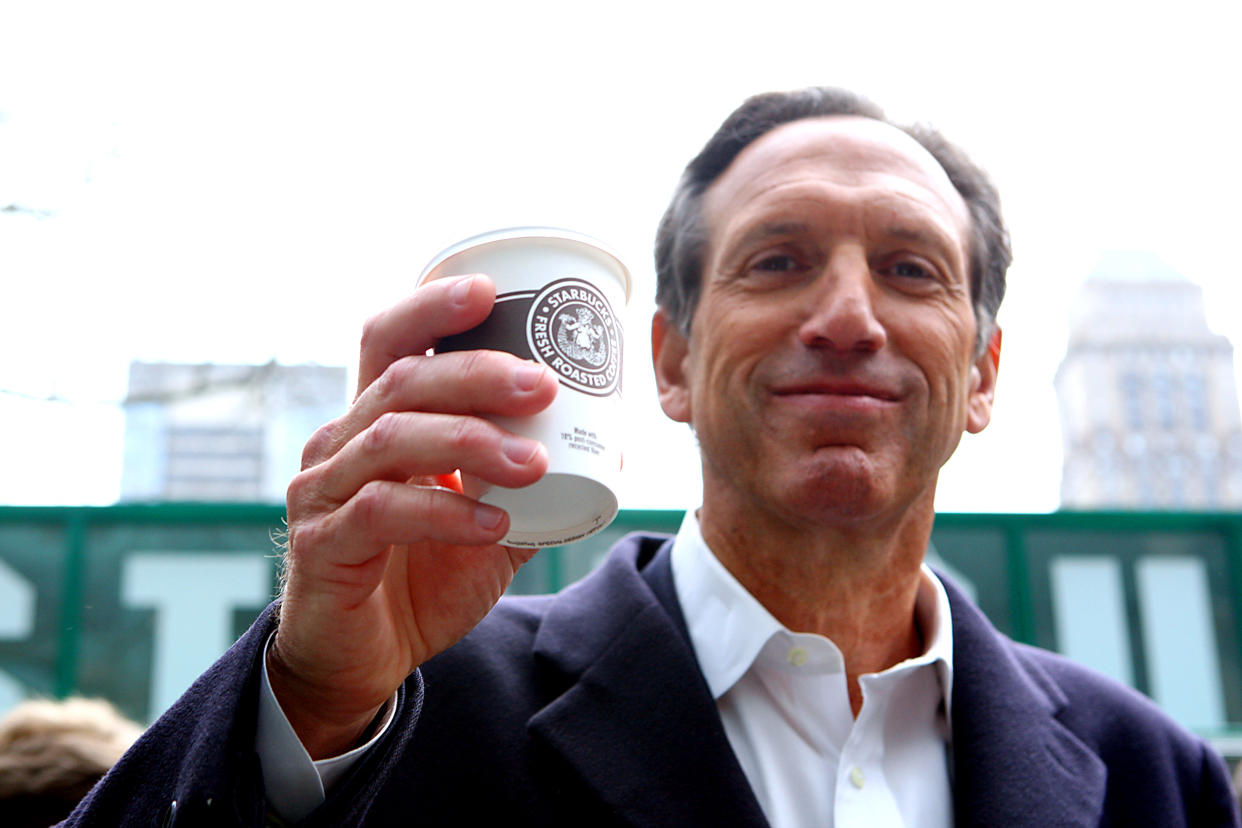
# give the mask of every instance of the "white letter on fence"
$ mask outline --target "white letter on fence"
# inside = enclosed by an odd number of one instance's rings
[[[213,661],[221,655],[233,641],[231,613],[235,607],[264,605],[272,595],[271,563],[260,556],[204,552],[134,553],[124,562],[122,600],[129,607],[155,609],[155,630],[149,711],[151,721],[163,713]]]
[[[13,640],[24,640],[32,635],[34,627],[35,601],[35,589],[27,579],[2,560],[0,560],[0,639]],[[26,694],[21,683],[4,671],[0,669],[0,714],[21,701]]]

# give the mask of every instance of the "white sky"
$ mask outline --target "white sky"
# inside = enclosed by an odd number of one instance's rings
[[[1052,378],[1064,350],[1069,305],[1102,250],[1146,248],[1204,287],[1212,328],[1242,343],[1242,259],[1236,251],[1242,221],[1236,43],[1239,3],[877,3],[768,0],[762,4],[523,2],[417,4],[0,2],[0,206],[18,204],[32,212],[0,216],[0,503],[109,503],[119,492],[122,420],[119,407],[129,360],[354,363],[361,321],[407,291],[428,257],[458,238],[502,225],[553,224],[591,233],[620,250],[634,273],[625,400],[641,426],[627,452],[623,508],[686,507],[698,503],[697,461],[688,431],[658,414],[645,342],[654,284],[650,251],[656,223],[683,165],[733,107],[753,92],[815,84],[850,86],[874,98],[895,117],[931,121],[991,171],[1002,193],[1017,255],[1001,315],[1005,339],[995,419],[985,434],[968,438],[943,474],[937,508],[947,511],[1048,511],[1058,504],[1061,443]],[[38,402],[51,394],[73,402]]]

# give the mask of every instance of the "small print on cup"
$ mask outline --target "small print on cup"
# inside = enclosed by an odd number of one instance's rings
[[[620,314],[630,298],[630,275],[619,257],[601,242],[570,230],[544,227],[519,227],[489,232],[461,241],[438,254],[419,277],[419,284],[442,277],[479,273],[487,274],[497,286],[496,303],[489,317],[474,329],[440,340],[436,352],[481,349],[501,350],[547,365],[563,385],[552,406],[533,416],[518,418],[497,417],[492,420],[509,431],[543,442],[549,453],[548,473],[533,485],[513,490],[463,475],[465,493],[509,512],[511,529],[501,543],[521,547],[560,546],[595,534],[611,524],[618,511],[617,489],[621,467],[622,437],[621,395],[624,333]]]

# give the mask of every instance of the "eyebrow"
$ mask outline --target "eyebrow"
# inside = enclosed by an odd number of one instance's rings
[[[880,232],[889,239],[961,254],[962,258],[968,255],[965,249],[959,251],[952,235],[936,225],[924,227],[903,223],[891,223],[884,226]],[[773,238],[810,234],[812,227],[809,222],[795,220],[780,220],[762,222],[747,230],[740,236],[734,239],[722,254],[730,257],[738,251]]]
[[[925,245],[941,245],[953,249],[955,244],[950,235],[940,231],[939,228],[929,229],[916,228],[908,225],[888,225],[883,232],[887,237],[902,241]]]
[[[810,226],[807,222],[794,221],[763,222],[750,229],[734,240],[730,247],[735,248],[777,237],[791,235],[802,235],[810,232]],[[955,245],[951,236],[937,228],[923,229],[904,224],[892,224],[885,227],[882,232],[884,236],[892,239],[926,245],[944,245],[951,248]]]
[[[730,244],[730,249],[735,249],[740,246],[745,246],[772,238],[781,236],[807,234],[811,226],[805,222],[791,221],[785,222],[765,222],[751,228]]]

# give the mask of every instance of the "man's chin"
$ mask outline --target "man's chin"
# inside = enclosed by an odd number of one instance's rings
[[[813,521],[834,524],[853,524],[864,523],[883,514],[892,505],[892,490],[883,476],[878,474],[860,450],[839,452],[841,462],[824,463],[822,457],[804,474],[791,481],[784,498],[793,510]]]

